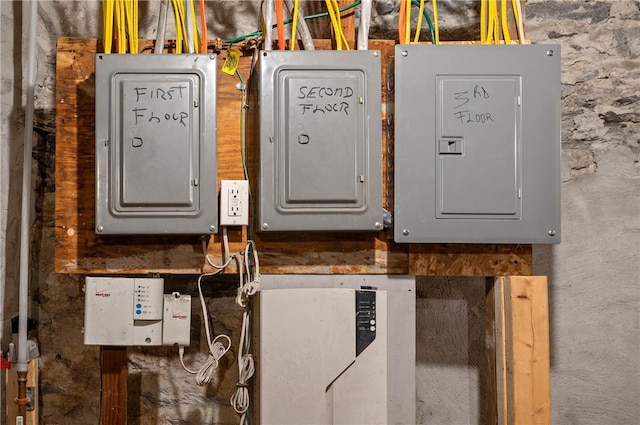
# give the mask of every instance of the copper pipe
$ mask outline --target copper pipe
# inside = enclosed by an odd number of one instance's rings
[[[26,411],[29,401],[27,398],[27,372],[17,372],[18,390],[18,395],[15,401],[18,406],[18,416],[22,416],[26,422]]]

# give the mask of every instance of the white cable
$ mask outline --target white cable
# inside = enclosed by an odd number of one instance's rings
[[[184,362],[184,347],[179,347],[179,356],[182,367],[188,372],[196,375],[196,383],[200,386],[205,386],[210,382],[214,372],[217,368],[220,360],[229,350],[231,346],[231,341],[228,336],[221,334],[215,338],[212,345],[214,350],[209,355],[202,367],[197,371],[192,370],[187,367]],[[227,341],[227,347],[217,340],[224,337]]]
[[[193,28],[193,19],[191,5],[190,0],[184,0],[185,20],[186,31],[188,51],[189,54],[193,54],[195,51],[194,47],[195,45],[195,38]]]
[[[245,425],[247,412],[250,404],[250,399],[248,387],[248,382],[255,372],[255,365],[253,356],[250,351],[248,342],[250,337],[250,313],[248,307],[249,298],[255,294],[259,288],[260,280],[258,253],[252,240],[248,240],[244,250],[243,259],[238,255],[238,269],[240,272],[240,281],[236,301],[238,305],[244,308],[240,339],[238,351],[238,364],[239,376],[236,390],[230,400],[232,406],[236,412],[240,415],[240,425]],[[253,263],[253,271],[250,259],[250,251],[251,251]],[[242,275],[243,266],[244,261],[245,276]]]
[[[247,304],[248,298],[252,296],[258,291],[260,284],[260,278],[258,254],[253,241],[249,239],[244,251],[244,264],[246,275],[246,279],[241,278],[236,299],[236,303],[241,307],[246,308]],[[249,252],[250,248],[253,254],[254,270],[250,270]]]
[[[203,246],[203,253],[204,251],[206,261],[213,267],[217,269],[221,270],[227,267],[231,262],[234,259],[235,255],[230,256],[222,265],[218,265],[213,262],[208,254],[206,239],[205,241],[204,238],[202,242]],[[227,249],[228,251],[228,247],[227,245]]]
[[[360,16],[358,32],[357,37],[357,50],[368,50],[368,45],[369,31],[371,18],[372,0],[362,0],[360,8]]]
[[[154,51],[155,54],[162,54],[164,47],[164,40],[166,29],[167,16],[169,3],[169,0],[161,0],[159,18],[156,37]]]
[[[273,0],[265,0],[263,4],[263,13],[265,29],[264,30],[264,50],[272,50],[272,29],[274,17],[272,16],[274,15]]]
[[[298,25],[297,36],[301,41],[305,50],[315,50],[314,42],[307,24],[304,18],[304,14],[300,11],[298,13]],[[294,6],[292,0],[285,0],[285,4],[292,15],[293,14]]]
[[[227,335],[221,334],[217,336],[212,341],[209,321],[206,305],[202,291],[201,281],[204,276],[211,276],[219,273],[223,270],[221,269],[213,273],[204,274],[200,275],[197,282],[199,297],[202,309],[208,348],[209,346],[209,356],[201,368],[197,371],[192,370],[187,367],[184,362],[184,347],[179,347],[179,356],[182,367],[188,372],[192,374],[196,374],[196,383],[201,386],[207,385],[210,382],[214,372],[217,368],[219,364],[219,360],[228,352],[232,344],[231,340]],[[227,342],[226,346],[218,339],[225,339]]]
[[[255,372],[255,366],[252,354],[248,352],[243,353],[246,345],[245,341],[248,337],[249,315],[247,311],[243,312],[243,318],[239,348],[238,366],[239,370],[239,376],[236,390],[230,400],[232,406],[236,412],[241,416],[240,425],[246,424],[246,414],[250,404],[250,400],[248,386],[248,382]]]
[[[229,262],[229,242],[228,238],[227,227],[226,226],[222,226],[223,240],[223,247],[224,253],[223,251],[223,256],[225,263]]]

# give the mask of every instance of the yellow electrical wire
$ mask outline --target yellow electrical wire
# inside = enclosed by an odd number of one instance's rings
[[[432,0],[433,14],[433,19],[435,38],[435,44],[439,44],[439,32],[438,19],[437,4],[437,0]]]
[[[200,39],[198,31],[194,0],[190,0],[193,27],[194,37],[194,51],[195,53],[199,53],[200,47]]]
[[[176,0],[179,6],[181,33],[183,44],[184,51],[187,52],[189,51],[188,39],[186,25],[186,16],[185,12],[184,3],[182,0]]]
[[[501,8],[502,28],[504,36],[505,44],[511,44],[511,40],[510,33],[508,27],[507,1],[508,0],[501,0]]]
[[[121,28],[121,53],[127,53],[127,30],[126,9],[126,5],[124,0],[120,0],[121,5],[120,6],[120,12],[122,25]]]
[[[342,44],[343,40],[343,36],[341,19],[341,15],[339,11],[339,5],[337,4],[337,0],[331,0],[332,8],[336,21],[336,36],[340,38]]]
[[[112,50],[113,33],[114,15],[114,0],[103,0],[103,9],[104,23],[103,27],[104,33],[104,39],[103,41],[105,53],[110,54]]]
[[[487,32],[487,6],[486,4],[487,0],[481,0],[480,21],[480,38],[481,44],[486,44]]]
[[[128,36],[129,48],[129,52],[133,54],[134,50],[133,29],[134,25],[133,18],[134,18],[133,13],[133,0],[124,0],[125,19],[126,25],[126,31]]]
[[[294,0],[293,12],[292,21],[292,25],[290,45],[290,50],[295,50],[295,46],[297,42],[297,27],[299,11],[299,0]]]
[[[485,40],[485,44],[500,44],[500,22],[498,14],[497,0],[488,0],[488,26]]]
[[[333,0],[333,3],[334,11],[336,15],[338,24],[338,28],[340,32],[340,37],[341,35],[343,45],[345,48],[345,50],[350,50],[350,47],[346,38],[346,36],[342,27],[341,18],[341,14],[339,5],[337,0]]]
[[[488,0],[487,10],[488,18],[488,23],[485,41],[485,44],[493,44],[493,19],[491,3],[492,0]]]
[[[139,0],[134,0],[134,32],[135,48],[133,52],[133,53],[138,54],[139,50]]]
[[[405,24],[405,37],[404,44],[410,44],[411,40],[411,18],[412,4],[410,0],[407,0],[405,4],[406,6],[405,15],[406,13]]]
[[[115,0],[114,10],[115,12],[116,36],[116,52],[120,54],[125,53],[126,47],[127,46],[123,46],[123,39],[125,38],[123,34],[124,20],[122,14],[122,0]]]
[[[513,0],[514,12],[516,19],[516,23],[520,45],[521,44],[525,43],[526,39],[524,31],[523,23],[523,19],[522,12],[519,0]]]
[[[421,31],[422,22],[424,10],[425,0],[420,0],[419,12],[418,13],[417,24],[413,43],[418,43]]]
[[[498,15],[498,0],[490,0],[493,5],[493,37],[495,41],[495,44],[500,44],[500,19]]]
[[[344,43],[345,51],[350,49],[341,25],[340,14],[339,7],[336,0],[325,0],[334,31],[336,42],[336,49],[341,51]]]
[[[181,17],[181,11],[180,13],[181,8],[182,0],[172,0],[172,4],[174,11],[175,20],[176,36],[176,44],[175,53],[178,54],[182,53],[183,35],[182,31],[183,25],[183,21]]]
[[[334,32],[334,35],[336,43],[336,49],[338,50],[342,50],[341,38],[339,35],[339,31],[337,27],[336,18],[333,11],[333,6],[331,0],[325,0],[325,1]]]

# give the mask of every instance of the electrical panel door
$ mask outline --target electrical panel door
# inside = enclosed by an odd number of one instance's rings
[[[96,62],[96,232],[102,234],[159,234],[168,233],[203,234],[215,232],[217,223],[216,180],[216,55],[117,55],[97,54]]]
[[[395,175],[394,238],[396,242],[424,243],[433,242],[506,243],[558,243],[560,238],[560,48],[556,45],[479,46],[469,45],[406,46],[396,46],[394,75],[388,86],[394,91],[394,101],[390,109],[395,125],[394,171]]]
[[[380,230],[382,226],[381,152],[381,123],[380,54],[374,51],[360,52],[317,51],[309,52],[290,52],[270,51],[261,53],[258,65],[258,89],[254,93],[259,104],[258,142],[260,151],[259,178],[259,228],[264,231],[314,230]]]

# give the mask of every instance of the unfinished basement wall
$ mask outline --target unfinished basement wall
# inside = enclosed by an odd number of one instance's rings
[[[537,43],[560,43],[562,47],[563,164],[562,183],[563,242],[558,246],[534,246],[534,274],[549,275],[553,419],[557,425],[631,424],[640,419],[640,114],[640,3],[636,1],[528,1],[526,6],[528,38]],[[83,302],[83,277],[59,275],[53,272],[55,183],[54,179],[55,131],[54,125],[55,97],[55,39],[60,36],[98,37],[100,33],[100,1],[44,1],[39,5],[37,115],[35,146],[31,292],[31,317],[40,320],[37,332],[41,353],[41,424],[98,424],[100,388],[99,350],[82,344]],[[476,279],[419,278],[417,308],[417,424],[483,424],[483,280]],[[181,370],[175,350],[167,348],[129,349],[129,422],[133,424],[232,424],[238,421],[228,402],[237,378],[235,351],[223,360],[211,385],[198,388],[192,377]],[[23,122],[21,78],[21,2],[1,1],[0,220],[0,309],[2,349],[10,342],[9,318],[17,312],[19,226]],[[257,23],[257,1],[209,1],[210,35],[224,37],[252,31]],[[233,281],[214,281],[206,285],[216,333],[227,333],[237,342],[241,313],[233,303]],[[466,39],[477,33],[477,2],[440,0],[440,11],[443,39]],[[374,1],[375,22],[371,35],[380,38],[395,38],[397,1]],[[198,305],[194,302],[193,341],[186,362],[199,364],[206,357]],[[154,38],[157,2],[142,2],[140,37]],[[167,289],[195,294],[195,277],[174,277],[167,280]]]

